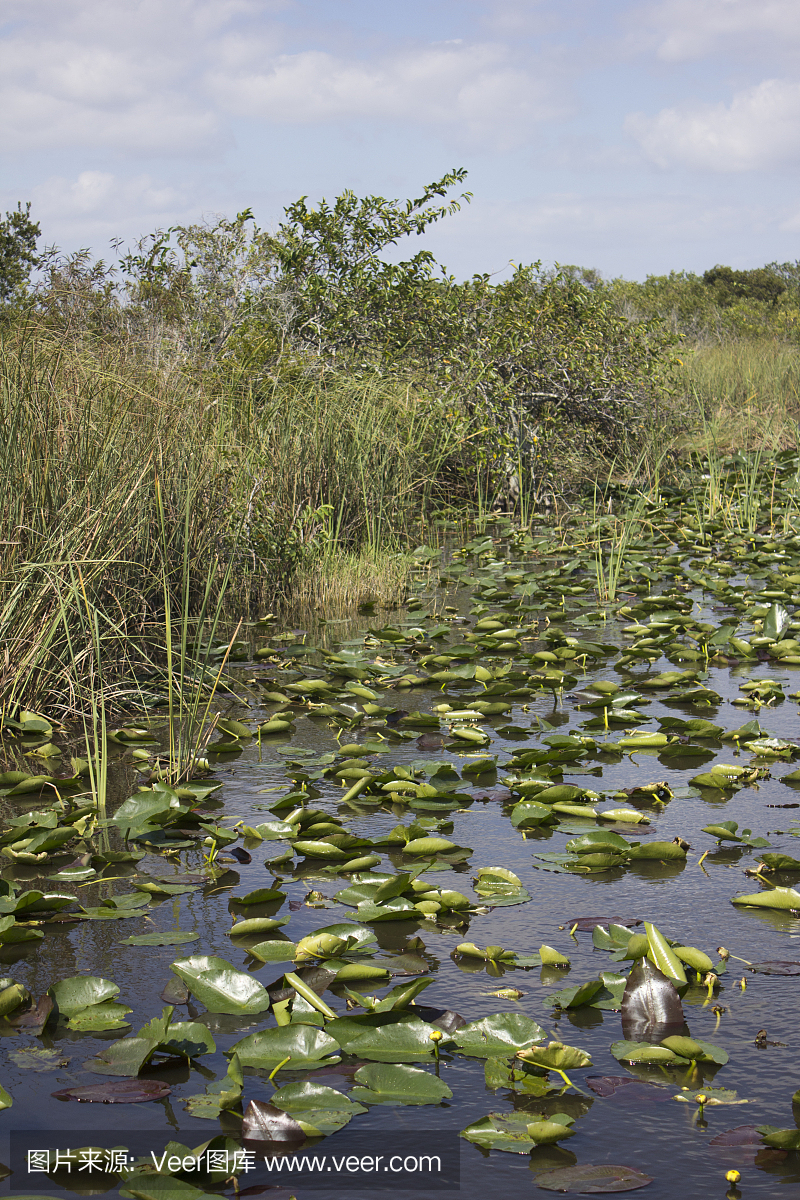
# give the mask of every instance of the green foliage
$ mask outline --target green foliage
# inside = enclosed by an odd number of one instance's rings
[[[768,268],[762,268],[746,271],[734,270],[729,267],[717,265],[703,274],[703,283],[712,290],[715,301],[721,308],[729,307],[739,299],[753,299],[767,303],[774,307],[780,297],[787,289],[786,283]]]
[[[400,262],[386,262],[383,255],[405,237],[422,235],[432,224],[456,212],[469,193],[448,201],[447,194],[464,180],[466,172],[457,168],[423,189],[419,198],[400,201],[348,192],[310,208],[304,196],[286,209],[286,219],[272,235],[257,228],[248,209],[231,220],[155,232],[121,261],[125,281],[118,298],[127,329],[162,323],[162,336],[180,348],[192,369],[212,370],[227,386],[247,378],[257,397],[266,401],[276,381],[313,375],[401,380],[443,406],[447,421],[471,422],[470,441],[481,487],[491,493],[504,490],[513,500],[551,484],[567,455],[582,447],[593,453],[615,453],[639,441],[659,407],[652,402],[662,384],[672,342],[657,318],[631,321],[620,312],[614,292],[593,273],[570,268],[548,273],[539,264],[515,269],[511,278],[497,285],[487,274],[459,283],[425,249]]]
[[[770,263],[763,267],[746,271],[718,265],[700,275],[684,271],[672,271],[668,275],[648,276],[642,283],[617,279],[608,285],[621,312],[635,319],[661,318],[675,332],[690,340],[707,344],[743,339],[795,339],[800,328],[800,263]]]
[[[0,221],[0,304],[10,304],[19,299],[25,293],[31,272],[40,260],[36,253],[36,242],[41,233],[39,225],[30,219],[30,201],[24,207],[18,202],[16,210],[6,212],[5,219]]]

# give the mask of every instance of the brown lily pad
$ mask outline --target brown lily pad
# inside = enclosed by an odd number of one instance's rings
[[[54,1007],[54,1000],[48,996],[41,996],[36,1005],[29,1008],[24,1012],[7,1017],[8,1023],[21,1031],[37,1036],[41,1034]]]
[[[585,1081],[590,1090],[602,1097],[608,1097],[623,1089],[631,1086],[648,1087],[658,1086],[645,1080],[628,1076],[588,1076]]]
[[[538,1187],[553,1191],[584,1194],[593,1193],[610,1193],[634,1190],[644,1187],[653,1182],[652,1177],[627,1166],[607,1164],[573,1166],[543,1173],[537,1176],[535,1181]]]
[[[763,1146],[763,1138],[754,1125],[742,1125],[719,1134],[710,1141],[709,1145],[717,1147],[752,1146]]]
[[[184,982],[174,975],[160,994],[161,998],[165,1003],[177,1006],[185,1005],[189,1003],[190,995],[189,991]]]
[[[162,1081],[143,1079],[134,1079],[121,1082],[85,1085],[63,1089],[50,1095],[61,1100],[74,1100],[79,1102],[108,1103],[141,1103],[164,1098],[171,1093],[171,1087]]]

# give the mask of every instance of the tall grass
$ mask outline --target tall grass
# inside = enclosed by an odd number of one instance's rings
[[[699,450],[715,449],[721,451],[756,449],[767,440],[772,448],[783,448],[796,443],[800,406],[800,350],[783,342],[771,340],[739,340],[716,345],[699,346],[683,354],[680,381],[687,394],[694,397],[702,414],[700,424],[690,436],[682,439],[684,445]]]
[[[354,551],[413,525],[427,496],[441,486],[449,464],[457,463],[461,434],[403,387],[334,377],[325,382],[300,376],[272,383],[268,391],[220,386],[175,369],[148,370],[123,348],[60,337],[36,327],[6,327],[0,331],[0,491],[3,519],[0,552],[0,701],[7,712],[22,703],[64,714],[92,707],[96,698],[86,681],[102,679],[103,698],[109,705],[134,692],[153,663],[166,669],[168,613],[182,662],[187,652],[187,625],[214,610],[225,587],[232,612],[289,593],[299,565],[339,547]]]

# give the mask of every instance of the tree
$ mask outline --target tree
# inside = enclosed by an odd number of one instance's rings
[[[703,282],[713,291],[715,300],[720,307],[728,307],[741,299],[751,299],[776,306],[779,298],[787,289],[787,283],[768,267],[751,270],[735,270],[727,266],[717,265],[704,273]]]
[[[39,224],[30,219],[31,203],[27,202],[24,207],[18,202],[16,211],[6,212],[4,220],[0,221],[0,304],[10,304],[25,294],[31,271],[39,262],[36,245],[41,232]]]

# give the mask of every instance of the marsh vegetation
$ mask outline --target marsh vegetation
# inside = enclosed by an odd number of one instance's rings
[[[462,1192],[635,1189],[709,1195],[735,1167],[753,1196],[800,1180],[797,1084],[793,1064],[799,861],[791,812],[800,774],[800,464],[792,269],[606,283],[574,268],[455,283],[424,255],[387,267],[380,254],[449,212],[456,171],[407,204],[347,195],[311,211],[300,201],[274,236],[255,229],[250,216],[152,236],[114,272],[84,256],[46,259],[38,288],[24,291],[25,271],[8,286],[2,330],[1,765],[0,1028],[7,1052],[0,1103],[32,1129],[69,1127],[62,1104],[93,1101],[91,1145],[131,1145],[127,1164],[112,1163],[103,1185],[144,1200],[193,1200],[277,1181],[233,1167],[159,1168],[133,1148],[138,1133],[181,1157],[252,1149],[278,1155],[414,1127],[462,1144]]]

